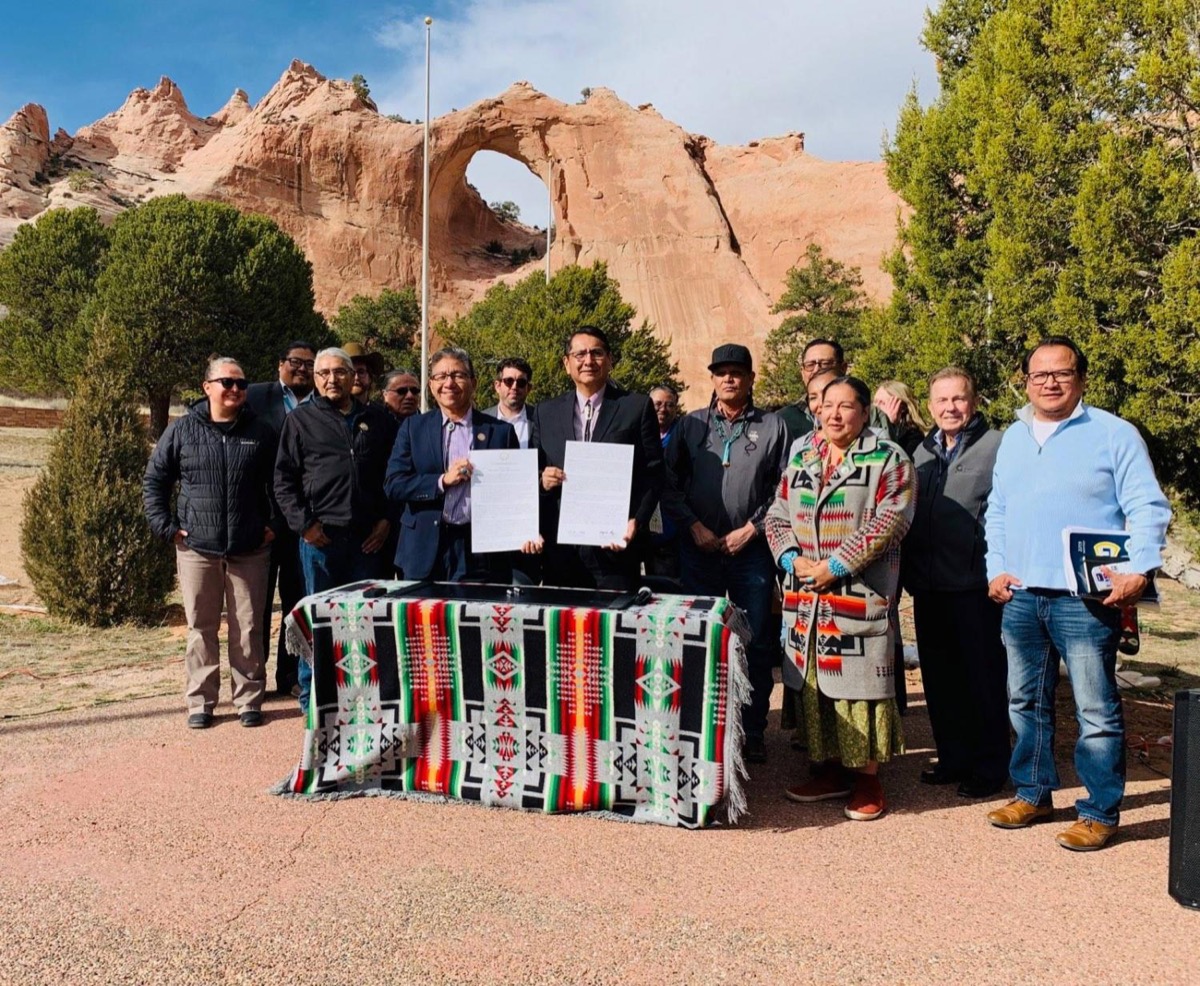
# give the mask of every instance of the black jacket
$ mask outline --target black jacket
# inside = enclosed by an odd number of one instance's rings
[[[296,408],[284,421],[275,468],[275,497],[290,529],[300,535],[317,520],[328,526],[366,530],[390,515],[383,488],[388,459],[397,433],[397,422],[386,412],[356,400],[352,413],[347,417],[325,398],[318,396]]]
[[[143,482],[144,509],[153,533],[169,542],[180,529],[188,531],[186,545],[199,552],[215,556],[236,555],[250,552],[263,545],[265,529],[274,522],[270,495],[276,437],[272,429],[248,407],[243,407],[232,428],[227,433],[212,422],[207,399],[192,406],[188,414],[172,422],[161,436],[148,463]],[[174,513],[171,509],[171,495],[176,483],[181,486]]]
[[[964,429],[960,438],[963,447],[948,465],[937,451],[934,428],[913,453],[918,485],[914,518],[902,546],[902,583],[911,594],[926,591],[949,592],[979,590],[987,587],[984,516],[992,483],[993,469],[1002,433],[990,429],[982,415],[977,413]]]
[[[247,404],[262,419],[273,428],[278,435],[281,431],[287,412],[283,397],[283,386],[279,380],[267,382],[255,383],[250,384],[247,393]]]

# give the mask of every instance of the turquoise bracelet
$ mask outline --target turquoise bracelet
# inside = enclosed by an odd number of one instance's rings
[[[851,574],[849,569],[835,557],[832,556],[827,559],[827,566],[831,574],[837,578],[841,579],[847,577]]]

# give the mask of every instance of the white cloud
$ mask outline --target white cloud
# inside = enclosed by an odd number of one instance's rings
[[[809,152],[830,160],[877,159],[884,131],[892,129],[904,94],[916,80],[924,99],[933,96],[936,86],[932,57],[918,45],[927,0],[748,0],[736,4],[720,0],[587,0],[467,0],[433,25],[433,115],[497,94],[521,78],[554,97],[573,102],[583,87],[608,86],[631,105],[650,101],[668,119],[727,144],[790,131],[805,131]],[[403,66],[392,78],[372,78],[372,92],[383,110],[417,118],[424,115],[424,26],[417,17],[381,24],[376,40],[403,57]],[[529,193],[479,185],[487,198],[512,198],[526,210]]]

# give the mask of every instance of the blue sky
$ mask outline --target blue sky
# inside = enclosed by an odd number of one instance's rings
[[[575,101],[584,86],[608,86],[631,104],[647,102],[686,128],[729,144],[793,130],[806,131],[808,151],[829,160],[877,159],[884,130],[892,127],[903,95],[915,81],[924,100],[937,91],[932,59],[917,43],[927,0],[553,0],[428,0],[422,3],[333,2],[329,0],[206,0],[153,4],[128,0],[61,0],[53,4],[14,0],[6,6],[0,44],[0,119],[30,101],[46,106],[52,127],[73,131],[118,107],[130,91],[168,75],[180,86],[193,113],[213,114],[239,86],[257,102],[295,57],[310,63],[328,77],[366,76],[381,111],[423,116],[423,15],[434,16],[433,115],[495,95],[520,78],[564,101]],[[524,168],[495,154],[480,154],[468,173],[487,199],[513,198],[533,223],[545,195]]]

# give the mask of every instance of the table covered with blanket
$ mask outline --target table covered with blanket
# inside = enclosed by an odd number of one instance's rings
[[[313,665],[313,688],[299,764],[277,793],[314,798],[370,794],[451,798],[543,812],[602,812],[629,820],[693,828],[711,824],[720,808],[732,822],[744,808],[740,709],[748,694],[744,652],[746,629],[740,612],[725,599],[656,596],[621,610],[580,606],[537,605],[506,597],[504,587],[495,587],[495,601],[388,596],[413,584],[401,582],[364,582],[304,598],[286,620],[291,649]]]

